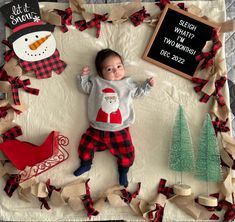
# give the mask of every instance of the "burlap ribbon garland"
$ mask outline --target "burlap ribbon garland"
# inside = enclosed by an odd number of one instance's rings
[[[134,1],[136,2],[132,2],[125,5],[114,5],[108,14],[108,19],[106,20],[115,24],[118,23],[122,23],[128,20],[130,16],[134,14],[143,9],[143,6],[142,6],[140,1]],[[94,19],[94,14],[86,11],[83,5],[83,1],[81,0],[69,0],[69,8],[71,8],[72,12],[75,12],[79,14],[83,17],[86,22],[88,22]],[[47,10],[43,8],[40,9],[41,13],[41,16],[42,20],[56,26],[62,26],[63,24],[61,16],[58,15],[55,10]],[[232,21],[227,21],[220,24],[219,24],[221,27],[220,31],[221,33],[234,31],[235,29],[235,21],[231,20]],[[202,18],[202,14],[201,9],[193,5],[190,5],[187,9],[188,12],[198,16]],[[148,23],[152,26],[155,26],[159,15],[155,15],[157,16],[148,16],[150,17],[144,19],[144,22]]]
[[[48,11],[48,9],[40,8],[41,19],[46,22],[52,25],[59,26],[61,26],[62,25],[61,18],[53,9],[49,9]]]
[[[57,189],[53,186],[48,186],[48,182],[39,182],[34,178],[19,184],[18,193],[20,199],[31,203],[32,197],[36,197],[45,205],[49,199],[52,205],[59,207],[67,205],[71,207],[74,211],[78,212],[85,209],[83,199],[87,192],[87,188],[86,184],[88,180],[79,179],[62,187],[62,188]],[[139,192],[139,188],[133,194],[126,190],[123,186],[115,185],[104,192],[96,202],[91,207],[98,213],[102,212],[107,205],[117,208],[122,207],[128,207],[138,216],[142,216],[147,221],[162,222],[164,208],[167,201],[167,196],[162,193],[157,193],[155,198],[152,201],[148,202],[142,199],[136,198]],[[209,212],[206,208],[198,204],[194,200],[194,193],[189,196],[181,196],[175,195],[168,200],[170,201],[189,215],[196,219],[203,220],[213,218],[219,218],[213,212]],[[231,184],[232,179],[229,173],[221,188],[221,198],[225,197],[225,201],[232,202],[229,198],[233,190]],[[6,173],[0,164],[0,173],[4,174]],[[50,209],[49,205],[47,204],[47,209]],[[123,194],[127,192],[127,197]],[[169,190],[170,186],[165,188]],[[128,202],[126,198],[128,197]]]
[[[117,186],[108,190],[95,204],[98,209],[102,210],[103,206],[108,202],[115,207],[124,207],[128,206],[138,215],[142,215],[145,219],[149,220],[149,215],[148,213],[153,211],[158,203],[163,208],[166,202],[166,197],[162,194],[158,194],[155,200],[150,204],[143,200],[136,199],[132,199],[129,204],[125,203],[121,197],[121,191],[124,187]],[[52,191],[51,200],[55,205],[68,205],[73,209],[77,211],[84,209],[80,196],[85,195],[85,181],[78,181],[64,187],[62,192]],[[197,219],[208,219],[209,214],[204,214],[201,209],[192,210],[195,206],[190,205],[192,202],[192,197],[174,197],[171,201],[190,214]],[[108,20],[114,23],[120,23],[126,21],[135,8],[135,12],[143,8],[140,3],[138,8],[136,2],[133,8],[129,5],[128,7],[114,9],[110,12]],[[23,188],[19,192],[22,199],[29,200],[27,197],[30,191],[31,195],[43,198],[48,197],[48,192],[44,183],[40,183],[32,182],[32,184],[27,186],[23,185]],[[52,11],[44,11],[44,15],[42,17],[50,23],[56,25],[61,25],[61,18]],[[219,76],[221,76],[221,71],[211,76],[210,81],[201,90],[209,95],[214,91],[214,83]],[[227,105],[223,106],[223,110],[219,109],[218,105],[215,101],[212,112],[221,119],[227,118],[228,113],[228,109]],[[231,137],[223,136],[223,142],[226,148],[225,150],[234,157],[234,146],[235,144]],[[83,14],[87,20],[91,19],[91,13],[86,13],[84,8],[82,8],[81,3],[77,5],[75,0],[70,0],[70,6],[72,1],[74,5],[73,10]],[[225,191],[221,191],[227,195],[231,194],[231,183],[232,179],[229,173],[224,182]],[[232,30],[234,30],[234,21],[229,21],[222,24],[221,32]],[[4,175],[6,171],[0,163],[0,174]],[[16,62],[12,59],[12,65],[8,64],[8,68],[12,68]],[[196,14],[200,12],[192,8],[192,13]],[[8,86],[4,85],[1,90],[7,90]],[[76,190],[76,194],[74,197],[74,191],[71,190]],[[231,160],[229,164],[231,165]]]
[[[132,15],[144,9],[140,1],[135,1],[137,2],[132,2],[125,5],[117,5],[113,6],[107,17],[107,21],[114,23],[122,23],[128,20],[131,16]],[[94,13],[87,12],[83,6],[83,2],[79,0],[69,0],[69,6],[73,12],[76,12],[82,16],[86,22],[88,22],[92,21],[95,17]],[[41,13],[41,16],[42,20],[56,26],[63,26],[61,17],[57,14],[55,10],[47,10],[43,8],[40,9]],[[156,22],[156,18],[149,17],[146,19],[145,17],[144,22],[146,22],[152,24]]]

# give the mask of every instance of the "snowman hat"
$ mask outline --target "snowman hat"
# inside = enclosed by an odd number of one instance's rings
[[[52,32],[54,30],[54,26],[52,25],[43,23],[41,20],[39,5],[37,0],[14,0],[14,1],[7,4],[1,7],[0,10],[5,19],[8,26],[12,29],[13,33],[13,34],[8,37],[8,42],[12,43],[16,40],[22,36],[26,34],[31,33],[38,31],[48,31]]]
[[[106,94],[108,96],[115,96],[118,94],[111,88],[106,88],[101,91]]]

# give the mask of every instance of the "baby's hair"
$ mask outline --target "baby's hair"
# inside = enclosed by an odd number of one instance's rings
[[[107,48],[108,49],[104,49],[98,52],[95,59],[95,63],[96,69],[98,73],[99,76],[103,77],[102,74],[102,64],[106,58],[111,57],[119,57],[122,63],[123,63],[122,57],[116,52],[112,50]]]

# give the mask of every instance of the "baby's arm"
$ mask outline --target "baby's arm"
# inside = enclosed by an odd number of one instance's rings
[[[84,93],[89,94],[90,94],[91,89],[92,87],[92,83],[89,77],[90,77],[90,67],[86,66],[85,65],[82,69],[81,74],[77,76],[78,80],[79,87]]]
[[[145,95],[150,91],[153,86],[154,86],[155,82],[153,78],[154,77],[147,79],[145,79],[147,80],[143,83],[139,85],[136,85],[135,89],[134,87],[134,97],[140,97]]]

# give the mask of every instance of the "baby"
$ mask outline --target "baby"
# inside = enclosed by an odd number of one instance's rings
[[[73,173],[76,177],[90,170],[92,162],[94,156],[94,152],[107,150],[117,158],[117,162],[119,175],[119,184],[128,187],[128,180],[127,175],[129,168],[133,163],[134,159],[134,148],[129,130],[129,126],[134,122],[134,111],[132,102],[133,98],[143,96],[151,89],[154,84],[154,79],[152,78],[148,79],[140,85],[136,84],[130,77],[126,77],[122,57],[116,52],[110,49],[105,49],[98,52],[95,61],[98,76],[90,75],[90,69],[87,65],[82,69],[82,73],[78,77],[79,86],[84,93],[89,95],[88,100],[88,117],[90,125],[86,132],[82,135],[78,149],[79,157],[81,161],[81,166]]]

